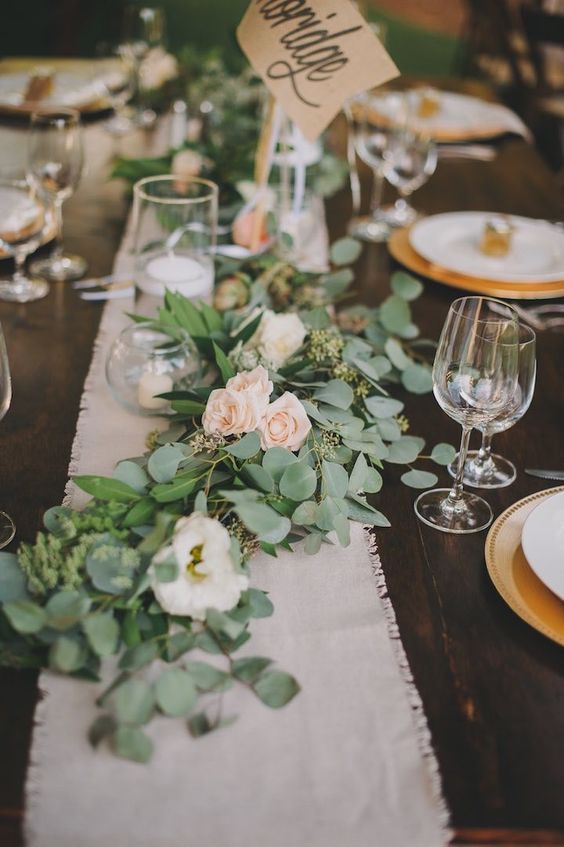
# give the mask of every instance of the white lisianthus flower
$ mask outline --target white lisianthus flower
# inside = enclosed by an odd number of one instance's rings
[[[277,314],[270,310],[266,310],[257,331],[251,342],[251,346],[256,347],[261,357],[275,369],[281,367],[303,344],[308,331],[296,313]]]
[[[229,611],[237,605],[242,592],[248,588],[248,577],[237,572],[230,554],[230,537],[226,528],[218,521],[196,512],[189,517],[178,519],[171,544],[161,549],[153,559],[153,564],[159,564],[174,558],[178,566],[178,577],[172,582],[160,582],[152,571],[152,589],[159,604],[164,611],[170,614],[190,617],[195,620],[205,621],[206,610]]]
[[[178,75],[178,64],[176,58],[172,55],[168,53],[161,47],[155,47],[149,51],[146,57],[141,64],[140,69],[141,88],[148,90],[155,90],[161,88],[166,82],[176,78]]]

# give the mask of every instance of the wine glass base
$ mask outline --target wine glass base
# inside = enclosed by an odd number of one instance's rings
[[[384,221],[368,216],[351,219],[348,229],[349,235],[363,241],[374,243],[379,243],[386,242],[390,235],[391,230],[389,225]]]
[[[385,207],[381,209],[382,218],[390,228],[398,228],[412,225],[423,216],[419,213],[410,205],[406,204],[405,206],[400,206],[394,205]]]
[[[86,273],[88,266],[85,260],[80,256],[69,254],[65,254],[60,257],[50,257],[32,262],[29,269],[50,281],[70,281],[80,279]]]
[[[44,298],[49,293],[49,285],[44,279],[40,279],[21,277],[16,280],[0,280],[0,300],[14,302],[24,303],[33,301]]]
[[[133,120],[125,115],[115,114],[102,124],[104,130],[114,137],[120,138],[132,132],[137,128]]]
[[[433,528],[446,533],[457,534],[468,534],[482,531],[490,525],[493,519],[493,513],[488,503],[480,497],[468,492],[463,492],[454,509],[447,499],[451,489],[436,489],[424,492],[415,500],[414,509],[417,516],[422,522]]]
[[[516,466],[511,462],[498,454],[491,454],[490,460],[483,469],[479,469],[474,463],[479,451],[470,451],[467,456],[464,472],[463,484],[472,488],[493,489],[507,487],[515,481],[517,474]],[[448,467],[449,474],[455,479],[458,456]]]
[[[0,549],[8,545],[14,537],[16,530],[15,524],[9,516],[5,512],[0,512]]]

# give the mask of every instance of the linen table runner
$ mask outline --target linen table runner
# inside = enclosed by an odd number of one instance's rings
[[[448,816],[420,699],[410,675],[376,550],[369,551],[369,536],[357,525],[349,549],[325,546],[322,554],[310,558],[300,551],[273,558],[260,553],[252,561],[253,584],[271,593],[276,609],[273,619],[253,621],[252,655],[270,655],[301,682],[302,690],[292,703],[278,711],[269,710],[241,686],[225,693],[224,715],[239,715],[234,725],[193,741],[182,722],[156,718],[148,729],[156,744],[153,760],[145,766],[118,759],[102,747],[94,753],[85,736],[97,710],[93,702],[103,687],[43,672],[38,680],[43,696],[37,710],[27,788],[26,834],[29,847],[339,847],[438,847],[448,840]],[[117,461],[143,452],[146,433],[163,421],[133,416],[114,401],[105,382],[104,365],[109,346],[128,320],[123,313],[134,308],[130,301],[109,301],[105,308],[83,397],[70,473],[110,474]],[[131,273],[130,235],[126,235],[115,265],[116,275]],[[78,507],[86,498],[70,484],[67,499]]]

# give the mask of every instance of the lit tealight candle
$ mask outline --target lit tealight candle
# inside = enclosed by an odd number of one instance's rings
[[[197,261],[187,256],[170,253],[156,257],[149,261],[145,268],[145,272],[155,283],[146,281],[143,287],[147,288],[148,293],[159,294],[164,294],[165,289],[169,289],[179,291],[191,298],[202,297],[209,295],[213,286],[213,280],[209,272]]]
[[[171,392],[173,388],[173,380],[168,374],[157,374],[148,370],[142,376],[138,384],[138,405],[144,409],[158,411],[168,407],[168,401],[155,395]]]

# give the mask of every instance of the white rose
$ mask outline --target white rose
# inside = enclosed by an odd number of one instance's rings
[[[178,64],[176,58],[159,46],[150,50],[140,67],[140,76],[142,89],[151,90],[155,90],[160,88],[164,83],[177,77],[178,75]]]
[[[307,333],[306,327],[295,313],[277,314],[267,309],[264,314],[256,334],[252,341],[265,361],[269,363],[275,369],[280,367],[302,346]]]
[[[153,564],[159,564],[171,559],[175,560],[179,568],[177,578],[171,582],[160,582],[152,570],[152,586],[156,599],[163,610],[170,614],[190,617],[196,620],[204,620],[208,609],[228,611],[236,606],[242,592],[248,588],[248,577],[236,571],[230,553],[230,537],[226,528],[216,520],[194,513],[189,517],[179,519],[176,524],[172,543],[158,552],[153,559]]]
[[[266,450],[273,447],[281,447],[293,451],[299,450],[305,442],[312,426],[303,406],[297,398],[289,392],[285,392],[280,398],[269,405],[264,418],[259,428],[261,435],[261,449]]]

